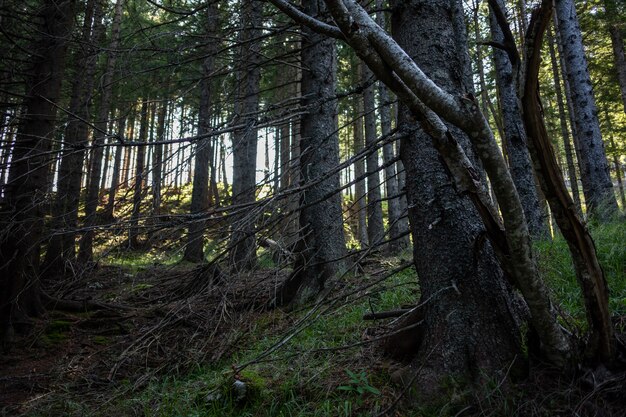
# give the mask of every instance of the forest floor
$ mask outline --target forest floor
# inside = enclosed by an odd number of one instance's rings
[[[506,392],[495,380],[487,395],[432,409],[410,406],[404,401],[402,389],[393,383],[393,373],[403,365],[382,356],[377,340],[392,327],[392,320],[363,321],[364,313],[394,309],[413,304],[419,291],[414,269],[402,269],[409,258],[371,257],[361,271],[347,275],[320,303],[295,312],[267,308],[277,287],[289,273],[267,262],[257,272],[224,278],[215,268],[182,262],[164,262],[157,256],[119,252],[102,261],[95,269],[69,282],[47,284],[48,291],[60,297],[107,306],[94,311],[49,311],[45,317],[34,322],[31,333],[17,338],[11,351],[0,357],[0,415],[57,416],[247,416],[369,416],[384,413],[395,416],[531,416],[626,416],[626,372],[582,368],[580,374],[566,377],[544,369],[534,373],[513,392]],[[570,330],[583,333],[584,314],[562,240],[538,245],[542,269],[551,286]],[[626,343],[626,226],[620,224],[603,231],[597,242],[611,288],[611,305],[621,340]],[[244,382],[245,392],[237,391],[236,381]]]

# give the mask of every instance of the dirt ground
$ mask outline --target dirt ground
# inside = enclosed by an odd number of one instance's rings
[[[134,274],[117,267],[103,267],[79,280],[50,288],[58,296],[84,303],[83,311],[79,308],[51,310],[43,317],[33,322],[27,336],[17,336],[9,352],[0,356],[0,415],[22,415],[36,409],[38,403],[52,400],[71,391],[71,395],[93,400],[95,404],[110,400],[112,389],[122,381],[132,390],[140,389],[156,374],[182,372],[191,364],[207,360],[216,361],[230,352],[237,341],[231,338],[229,331],[234,328],[244,330],[266,306],[277,283],[285,278],[285,271],[240,276],[237,280],[220,281],[219,273],[212,268],[189,266],[156,267]]]

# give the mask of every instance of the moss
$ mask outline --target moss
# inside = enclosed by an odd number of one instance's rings
[[[42,343],[47,346],[57,345],[68,339],[72,323],[68,321],[64,320],[52,320],[46,327],[44,333],[41,338]]]
[[[108,338],[104,336],[97,335],[92,338],[93,343],[100,345],[109,345],[111,342],[112,341]]]

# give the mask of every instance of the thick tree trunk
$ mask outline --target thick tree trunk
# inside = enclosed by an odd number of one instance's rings
[[[40,247],[43,233],[44,207],[50,157],[47,152],[52,144],[56,118],[57,107],[63,75],[67,42],[70,36],[74,19],[74,0],[63,1],[43,0],[41,4],[38,41],[33,45],[34,56],[27,96],[24,100],[21,121],[17,134],[7,183],[3,191],[5,197],[0,208],[0,228],[2,232],[0,240],[0,342],[3,347],[8,347],[14,326],[23,322],[26,317],[39,315],[43,308],[40,297],[39,276]]]
[[[574,0],[557,0],[555,4],[555,9],[558,20],[558,30],[565,63],[565,70],[571,91],[574,116],[579,143],[579,162],[581,170],[581,177],[587,208],[587,212],[602,219],[608,219],[617,209],[617,204],[610,175],[599,124],[597,110],[583,45],[582,38],[575,7]]]
[[[237,117],[237,124],[244,124],[246,128],[235,131],[233,135],[233,165],[232,204],[234,208],[231,222],[232,232],[231,237],[230,264],[235,270],[250,269],[256,265],[255,214],[248,206],[256,200],[256,165],[258,134],[256,126],[256,121],[259,103],[260,69],[260,41],[262,13],[262,3],[257,0],[241,0],[242,20],[243,28],[239,34],[240,50],[240,67],[237,73],[238,80],[235,110]]]
[[[195,218],[190,219],[188,227],[187,244],[184,254],[184,259],[193,262],[201,262],[204,258],[204,233],[207,224],[202,218],[209,206],[210,194],[209,186],[210,174],[209,168],[212,164],[213,148],[213,137],[201,137],[211,132],[211,96],[212,92],[211,85],[211,77],[214,70],[214,56],[219,46],[214,40],[218,35],[219,25],[217,3],[212,2],[207,9],[205,34],[207,38],[205,56],[203,63],[203,75],[200,85],[200,95],[198,120],[198,134],[201,138],[196,144],[193,186],[190,212]]]
[[[401,157],[407,173],[407,191],[415,262],[420,282],[421,302],[424,306],[424,320],[420,330],[421,338],[417,356],[406,376],[422,394],[438,393],[447,379],[461,383],[480,383],[481,378],[498,375],[514,362],[520,353],[521,345],[517,312],[511,302],[515,296],[506,283],[490,244],[483,237],[485,232],[479,216],[469,199],[459,194],[446,166],[441,161],[430,137],[422,130],[410,122],[411,117],[405,110],[400,113],[399,124],[408,137],[402,140]],[[464,34],[455,31],[450,17],[461,10],[461,2],[447,2],[420,0],[396,2],[392,17],[394,38],[422,69],[448,91],[462,91],[467,80],[463,79],[463,61],[459,57],[468,53],[459,48],[458,37],[464,40]],[[450,127],[452,133],[468,152],[471,146],[466,136],[457,129]]]
[[[107,128],[107,118],[111,104],[113,88],[113,78],[117,56],[116,51],[119,44],[123,0],[117,0],[111,31],[111,40],[107,55],[107,62],[102,80],[98,115],[94,124],[95,128],[91,160],[92,162],[89,175],[89,185],[85,205],[85,231],[80,242],[78,260],[84,263],[93,260],[93,249],[94,229],[98,223],[96,211],[99,203],[100,184],[103,150],[102,146]]]
[[[527,139],[516,90],[516,80],[512,65],[505,51],[494,47],[494,57],[499,100],[503,123],[504,137],[510,172],[518,192],[531,235],[536,238],[546,238],[550,236],[547,224],[547,214],[540,205],[531,159],[527,147]],[[489,18],[492,40],[497,43],[503,43],[504,36],[492,11]],[[501,9],[505,11],[504,0],[498,0]]]
[[[337,103],[335,97],[337,63],[336,58],[335,41],[304,27],[301,57],[304,70],[302,74],[302,107],[308,112],[301,118],[301,152],[300,161],[301,183],[304,188],[301,199],[300,224],[301,236],[297,246],[297,259],[292,274],[282,287],[277,300],[278,304],[294,303],[299,304],[312,300],[326,288],[326,283],[344,271],[344,259],[346,251],[343,224],[340,185],[340,176],[339,172],[320,182],[319,178],[323,177],[339,165],[339,142],[337,132]],[[311,1],[305,5],[306,13],[321,18],[327,14],[326,9],[322,2]]]
[[[377,150],[373,152],[369,152],[366,158],[367,180],[367,231],[369,244],[373,247],[384,238],[384,231],[380,184],[379,163],[378,165],[379,155]],[[360,75],[361,83],[372,83],[364,89],[362,97],[363,103],[363,110],[365,141],[366,147],[375,146],[378,138],[376,125],[375,102],[375,85],[373,82],[373,74],[365,64],[360,63]]]

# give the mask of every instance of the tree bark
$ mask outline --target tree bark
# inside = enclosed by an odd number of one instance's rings
[[[354,206],[356,207],[358,240],[362,250],[369,246],[369,242],[367,228],[366,180],[363,178],[366,172],[366,161],[362,158],[358,158],[354,164],[354,171],[355,179],[362,178],[356,181],[355,186],[355,199]],[[359,116],[354,122],[354,133],[353,152],[356,154],[362,151],[364,146],[364,139],[363,120],[360,118],[363,113],[362,101],[356,96],[355,113]]]
[[[587,207],[587,213],[597,216],[601,220],[607,220],[617,209],[617,204],[610,175],[605,151],[599,124],[597,110],[583,45],[582,38],[574,2],[573,0],[557,0],[555,4],[555,9],[558,20],[558,27],[559,37],[565,63],[565,70],[571,91],[574,116],[579,143],[579,160],[583,190]]]
[[[412,384],[425,396],[442,390],[445,379],[467,383],[480,383],[480,379],[487,375],[496,375],[514,362],[520,351],[519,324],[516,308],[510,303],[514,299],[511,288],[507,286],[491,246],[483,237],[486,232],[470,200],[458,191],[446,165],[441,161],[429,135],[412,122],[405,107],[399,114],[399,125],[407,137],[402,140],[401,155],[407,174],[407,191],[411,228],[414,244],[414,259],[420,282],[421,302],[424,306],[424,320],[420,330],[421,338],[417,355],[406,374],[406,379],[415,379]],[[417,0],[394,3],[392,18],[393,37],[422,69],[448,91],[462,91],[467,81],[463,77],[463,60],[458,57],[467,54],[467,50],[459,50],[456,38],[464,39],[464,34],[456,31],[450,17],[461,10],[461,3]],[[449,126],[449,130],[469,153],[471,146],[466,136],[456,128]],[[472,371],[479,368],[482,373]]]
[[[337,64],[336,60],[335,41],[317,33],[307,28],[303,28],[302,53],[302,106],[306,111],[301,120],[301,149],[300,162],[301,184],[304,188],[301,199],[300,222],[300,240],[297,245],[297,257],[294,267],[294,271],[282,287],[277,300],[278,304],[301,304],[317,297],[326,287],[327,282],[345,270],[344,260],[346,252],[342,212],[342,201],[339,172],[322,181],[318,180],[339,165],[339,141],[337,131],[337,102],[335,97]],[[305,4],[307,14],[321,18],[328,14],[322,2],[312,1]]]

